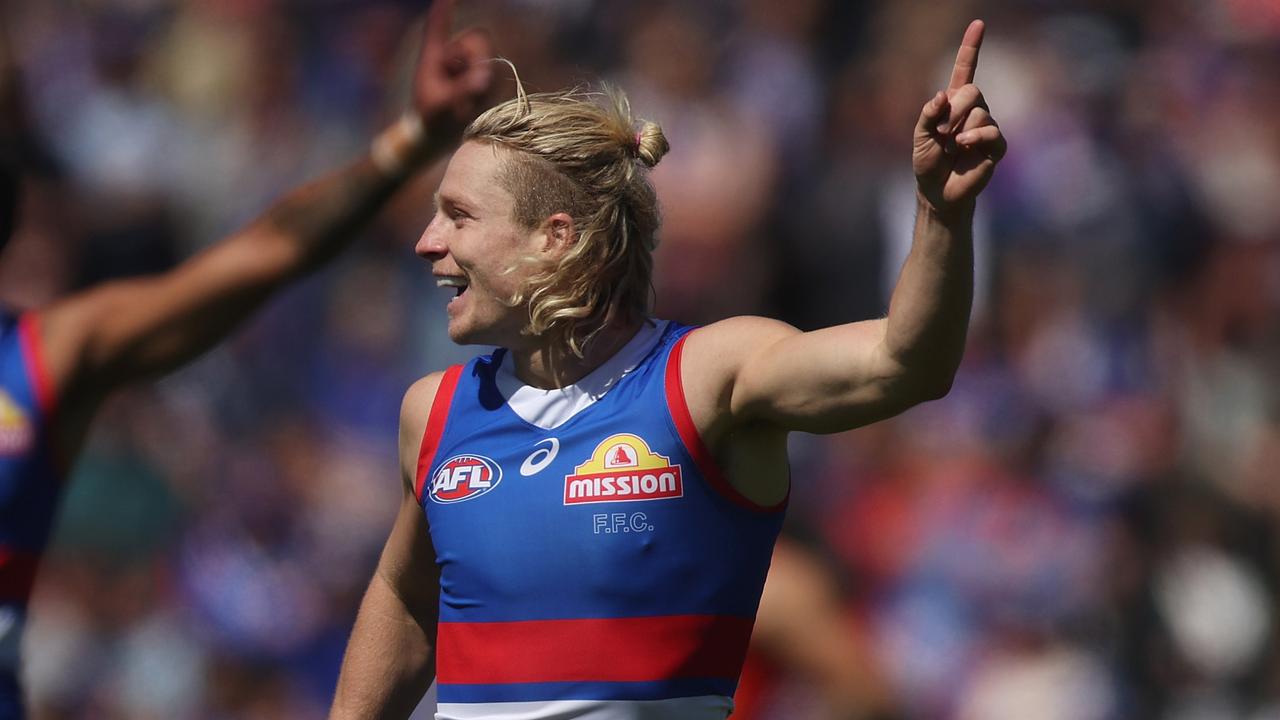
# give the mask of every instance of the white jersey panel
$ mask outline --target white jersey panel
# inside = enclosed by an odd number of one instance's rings
[[[599,400],[624,376],[636,368],[662,338],[668,323],[664,321],[645,323],[625,346],[608,360],[576,383],[558,389],[541,389],[524,384],[515,375],[510,359],[505,354],[496,373],[495,382],[511,409],[525,421],[540,428],[555,429]]]
[[[609,701],[571,700],[536,702],[472,703],[440,703],[437,708],[436,720],[726,720],[733,708],[732,699],[722,696],[700,696],[646,701]]]

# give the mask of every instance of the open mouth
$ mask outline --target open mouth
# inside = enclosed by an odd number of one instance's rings
[[[468,287],[468,283],[465,277],[461,276],[437,276],[436,281],[437,287],[451,287],[456,289],[455,297],[460,297]]]

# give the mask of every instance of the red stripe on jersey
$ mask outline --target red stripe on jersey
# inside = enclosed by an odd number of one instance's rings
[[[419,503],[422,502],[424,484],[433,462],[439,442],[443,434],[453,397],[462,369],[462,365],[454,365],[446,370],[436,391],[420,447],[415,486],[415,495]]]
[[[438,626],[438,681],[443,684],[483,684],[561,682],[645,682],[684,678],[737,678],[743,664],[753,624],[750,618],[708,615],[677,615],[652,617],[471,623],[442,621]]]
[[[0,547],[0,601],[25,603],[29,599],[35,579],[39,558],[37,554]]]
[[[33,313],[23,314],[19,322],[19,333],[22,355],[31,375],[37,401],[43,415],[48,420],[52,415],[56,398],[53,385],[43,353],[43,348],[40,338],[38,317]]]
[[[670,353],[666,367],[665,380],[667,403],[680,438],[690,453],[700,472],[712,488],[737,505],[757,512],[772,512],[784,508],[787,503],[787,498],[772,506],[759,505],[743,495],[729,483],[716,461],[703,442],[689,411],[682,381],[681,364],[683,345],[690,335],[686,334],[676,342]]]

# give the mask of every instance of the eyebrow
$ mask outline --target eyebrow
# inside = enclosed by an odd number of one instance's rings
[[[434,207],[439,211],[442,201],[451,206],[460,208],[469,211],[475,206],[464,199],[459,199],[453,196],[443,196],[438,188],[433,195]]]

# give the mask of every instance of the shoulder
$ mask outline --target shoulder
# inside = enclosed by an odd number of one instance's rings
[[[768,353],[777,342],[801,333],[798,329],[782,321],[758,316],[737,316],[694,329],[689,334],[682,351],[682,373],[688,382],[692,380],[714,381],[718,378],[724,381],[731,381],[746,363],[757,355]]]
[[[747,355],[770,346],[775,342],[800,333],[798,329],[780,320],[758,316],[735,316],[690,331],[687,347],[691,348],[698,347],[700,352],[710,351],[735,356]]]
[[[732,413],[736,384],[756,357],[767,355],[771,348],[786,338],[798,334],[799,330],[781,321],[755,316],[737,316],[691,330],[679,351],[679,370],[681,386],[691,417],[702,435],[713,445],[728,431],[733,423]]]
[[[37,369],[51,394],[57,398],[59,405],[66,406],[66,389],[74,384],[75,374],[83,349],[82,339],[87,334],[93,320],[83,309],[86,303],[74,301],[80,296],[74,296],[45,307],[32,309],[10,317],[10,321],[18,326],[20,339],[26,350],[32,354],[39,365]]]
[[[432,407],[447,371],[438,371],[427,375],[414,382],[405,392],[400,409],[399,454],[406,481],[411,483],[414,477],[422,441],[425,434]]]
[[[432,404],[444,377],[446,371],[437,371],[429,374],[419,379],[409,386],[403,396],[400,413],[401,423],[409,421],[424,428]]]

